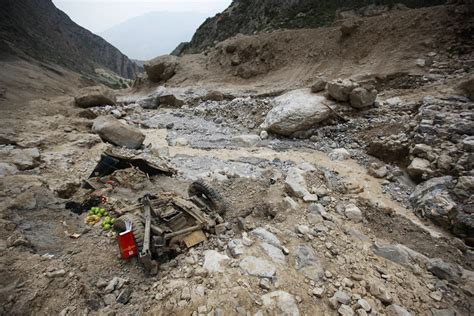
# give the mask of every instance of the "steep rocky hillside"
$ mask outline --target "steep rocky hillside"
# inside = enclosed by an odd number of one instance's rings
[[[10,0],[2,0],[0,14],[0,59],[4,60],[19,57],[31,57],[39,61],[59,65],[84,74],[95,74],[95,68],[106,68],[123,77],[132,78],[139,69],[137,65],[131,61],[117,49],[98,36],[74,23],[66,14],[56,8],[50,0],[24,0],[20,1]]]
[[[185,53],[195,53],[203,51],[207,47],[212,46],[217,41],[221,41],[239,33],[248,34],[260,31],[287,28],[291,29],[300,28],[312,28],[329,24],[333,21],[336,16],[350,10],[350,14],[365,16],[380,14],[380,12],[408,7],[419,7],[437,5],[446,2],[442,0],[391,0],[373,1],[361,0],[341,1],[323,0],[319,1],[307,0],[264,0],[260,1],[234,0],[230,6],[223,12],[205,21],[196,32],[191,41],[183,51]],[[370,5],[376,3],[378,6]],[[361,6],[365,8],[360,10]]]

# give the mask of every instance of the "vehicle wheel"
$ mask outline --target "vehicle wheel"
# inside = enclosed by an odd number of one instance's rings
[[[116,232],[120,233],[126,230],[125,222],[128,221],[132,223],[132,231],[134,236],[135,242],[139,252],[141,251],[144,243],[144,234],[145,230],[144,226],[139,217],[135,215],[131,214],[125,214],[115,220],[113,227]]]
[[[191,184],[188,190],[189,197],[196,196],[200,198],[208,205],[210,209],[216,212],[220,215],[224,215],[227,210],[227,204],[223,198],[218,192],[202,179],[199,179]]]

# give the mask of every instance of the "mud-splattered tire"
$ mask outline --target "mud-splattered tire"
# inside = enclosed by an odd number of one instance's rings
[[[188,193],[190,197],[197,196],[204,199],[204,201],[212,210],[216,212],[220,215],[224,215],[228,209],[228,205],[220,194],[213,188],[207,183],[201,179],[194,182],[189,186]]]
[[[132,230],[135,240],[136,246],[140,252],[142,248],[144,243],[144,235],[145,229],[143,224],[138,216],[131,214],[125,214],[115,220],[115,222],[113,226],[114,230],[118,233],[125,231],[125,222],[128,221],[132,223]]]

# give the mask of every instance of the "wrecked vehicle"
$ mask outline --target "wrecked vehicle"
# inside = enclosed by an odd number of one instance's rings
[[[144,211],[140,214],[127,213],[118,218],[114,224],[114,230],[119,234],[123,233],[130,226],[138,252],[139,259],[150,274],[156,274],[158,270],[160,261],[165,261],[170,257],[207,239],[205,233],[216,233],[216,225],[223,223],[222,215],[227,211],[227,204],[218,192],[203,180],[197,180],[190,185],[188,191],[189,198],[185,199],[173,193],[161,193],[155,196],[147,194],[140,200]]]

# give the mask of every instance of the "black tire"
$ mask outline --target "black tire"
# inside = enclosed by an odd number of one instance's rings
[[[125,231],[125,222],[128,221],[132,223],[132,230],[135,240],[135,242],[139,252],[142,250],[144,242],[144,235],[145,229],[143,224],[138,216],[131,214],[125,214],[115,220],[115,222],[113,226],[114,230],[118,233]]]
[[[213,188],[208,183],[201,179],[199,179],[191,184],[188,190],[188,194],[190,197],[197,196],[204,199],[204,201],[212,210],[216,212],[220,215],[224,215],[228,208],[227,204],[221,195]]]

